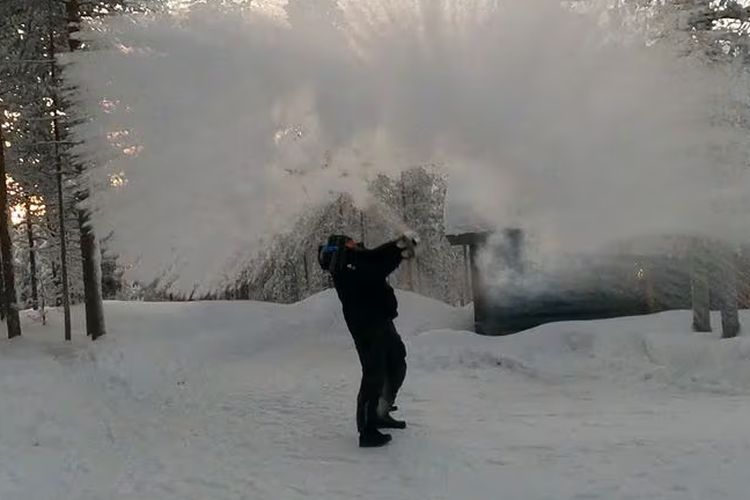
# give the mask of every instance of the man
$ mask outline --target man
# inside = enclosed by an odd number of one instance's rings
[[[327,244],[320,247],[319,258],[321,266],[332,274],[335,287],[342,304],[344,317],[353,338],[362,367],[362,377],[357,402],[357,421],[360,447],[377,447],[385,445],[391,440],[391,436],[380,432],[382,428],[405,429],[405,423],[389,416],[406,373],[406,349],[392,322],[397,317],[397,301],[393,288],[387,283],[387,278],[400,264],[402,260],[414,257],[418,238],[412,233],[408,233],[395,240],[374,249],[368,249],[348,236],[336,235],[329,237]]]

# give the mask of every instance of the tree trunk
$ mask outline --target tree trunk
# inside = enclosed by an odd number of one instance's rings
[[[306,293],[310,293],[312,289],[311,284],[310,272],[309,268],[308,259],[308,253],[304,251],[303,256],[303,266],[305,278]]]
[[[738,337],[740,330],[740,324],[738,310],[737,277],[737,273],[736,258],[734,253],[730,251],[724,252],[724,259],[721,263],[722,268],[720,289],[721,305],[722,331],[722,338],[726,339]]]
[[[471,290],[471,264],[469,256],[469,246],[465,245],[462,246],[463,252],[463,282],[462,301],[464,306],[471,302],[471,298],[472,294]]]
[[[4,286],[4,280],[2,271],[2,259],[0,255],[0,321],[5,321],[6,315],[6,309],[4,301],[1,298],[4,294],[5,287]]]
[[[42,325],[45,326],[47,325],[46,302],[46,292],[44,286],[44,282],[42,281],[41,291],[40,298],[40,310],[42,322]]]
[[[101,283],[101,266],[100,251],[96,237],[90,225],[88,211],[79,209],[78,214],[82,260],[87,334],[95,340],[106,334]]]
[[[73,34],[78,32],[80,28],[80,21],[79,0],[66,0],[66,18],[68,22],[67,29],[68,27],[68,41],[69,49],[72,53],[80,48],[81,43]]]
[[[63,182],[63,173],[62,160],[57,142],[60,136],[58,128],[59,124],[57,118],[54,121],[56,169],[57,168],[56,177],[59,233],[61,282],[62,294],[62,303],[64,315],[64,337],[66,341],[72,340],[71,325],[71,317],[69,291],[66,232],[65,225]]]
[[[64,337],[66,341],[70,341],[72,337],[71,330],[71,319],[69,291],[65,221],[65,209],[63,187],[63,163],[60,148],[61,137],[59,120],[58,116],[59,104],[56,91],[53,90],[52,95],[54,115],[53,126],[54,153],[56,165],[56,173],[58,216],[59,227],[62,295],[62,302],[64,314]],[[49,41],[50,57],[54,59],[50,65],[53,88],[57,83],[57,69],[54,60],[55,50],[52,17],[52,1],[48,4],[50,18],[49,33]]]
[[[82,262],[87,334],[94,340],[106,334],[106,328],[104,314],[101,277],[101,254],[97,239],[90,221],[90,211],[85,208],[79,208],[78,213]],[[79,30],[80,16],[78,0],[66,0],[66,15],[68,23],[68,39],[69,49],[72,53],[80,48],[80,41],[73,35]],[[79,203],[88,199],[89,195],[88,186],[80,189],[78,199]],[[79,174],[84,170],[79,167]]]
[[[710,292],[708,280],[703,277],[697,276],[695,271],[691,278],[692,305],[693,311],[693,329],[697,332],[709,332],[713,329],[711,327],[710,310]]]
[[[6,180],[6,170],[4,150],[5,148],[2,127],[0,127],[0,252],[2,256],[2,271],[4,284],[3,303],[7,315],[6,319],[8,338],[13,338],[21,335],[20,319],[18,311],[13,264],[12,245],[10,234],[10,216],[8,202],[8,196]]]
[[[410,291],[415,291],[414,280],[414,267],[415,257],[404,262],[404,268],[405,288]],[[402,171],[400,186],[401,190],[402,214],[404,224],[408,225],[407,218],[408,220],[407,211],[407,201],[405,180],[406,178]]]
[[[711,332],[710,303],[710,292],[708,262],[708,253],[703,242],[698,241],[693,243],[690,254],[691,270],[691,295],[693,314],[693,329],[697,332]]]
[[[290,300],[290,303],[298,303],[301,299],[301,294],[300,285],[296,262],[292,260],[287,263],[287,267],[286,276],[288,276],[292,284],[290,292],[288,296],[282,298],[282,302],[285,300]]]
[[[32,309],[37,311],[39,307],[38,284],[37,277],[36,254],[35,241],[33,231],[33,225],[30,199],[27,195],[25,202],[26,208],[26,226],[29,251],[29,266],[31,289],[31,295]]]

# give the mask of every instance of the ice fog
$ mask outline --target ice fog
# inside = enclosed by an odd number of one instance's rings
[[[96,50],[77,54],[66,67],[66,79],[79,88],[78,98],[91,118],[73,130],[84,142],[75,152],[93,165],[95,223],[102,235],[114,229],[113,250],[134,263],[134,276],[148,278],[168,271],[179,274],[177,288],[219,282],[310,208],[330,200],[335,192],[349,192],[360,204],[368,204],[367,183],[377,172],[393,173],[425,163],[439,164],[451,175],[451,224],[471,226],[479,222],[491,228],[523,227],[553,253],[595,248],[628,237],[669,233],[729,236],[748,229],[748,179],[744,138],[731,122],[738,79],[665,43],[652,45],[636,41],[593,17],[567,10],[554,0],[493,1],[485,0],[306,0],[264,4],[220,2],[140,17],[121,16],[88,27],[84,35]]]

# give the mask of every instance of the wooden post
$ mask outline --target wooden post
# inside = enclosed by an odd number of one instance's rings
[[[479,266],[479,254],[484,245],[485,239],[481,238],[469,246],[472,291],[474,306],[475,330],[477,333],[484,334],[483,322],[486,312],[486,302]]]
[[[481,251],[486,245],[490,233],[472,233],[453,234],[445,236],[452,245],[460,245],[464,248],[465,276],[464,284],[467,290],[471,290],[474,306],[474,314],[475,332],[482,334],[489,333],[483,328],[486,318],[486,309],[487,301],[482,278],[481,280],[479,265],[479,255]]]
[[[475,331],[481,334],[485,334],[484,321],[486,317],[487,307],[487,301],[483,282],[479,266],[479,255],[486,245],[488,234],[484,233],[477,233],[472,235],[469,245],[469,255],[471,274],[470,278],[474,305]]]
[[[13,338],[21,335],[21,329],[17,303],[13,265],[12,244],[10,234],[10,218],[6,177],[5,150],[5,142],[1,125],[0,128],[0,243],[0,252],[2,256],[2,270],[4,285],[3,302],[6,315],[8,338]]]
[[[710,292],[708,262],[708,253],[704,242],[700,241],[694,241],[691,246],[690,255],[689,255],[691,270],[691,295],[693,314],[693,329],[697,332],[709,332],[713,329],[711,328],[710,307]]]

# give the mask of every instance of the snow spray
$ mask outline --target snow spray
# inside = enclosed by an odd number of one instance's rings
[[[369,182],[380,173],[395,175],[413,165],[432,163],[445,166],[463,207],[492,228],[524,227],[548,253],[573,252],[636,236],[667,233],[708,233],[722,237],[749,230],[745,138],[721,118],[731,92],[728,74],[681,54],[677,46],[636,42],[590,15],[573,11],[554,0],[308,0],[283,2],[221,2],[143,16],[112,17],[90,26],[82,33],[94,50],[70,55],[65,73],[89,119],[73,127],[78,158],[92,165],[94,222],[102,235],[113,231],[111,250],[138,264],[133,273],[144,279],[169,270],[178,276],[174,286],[192,289],[195,283],[216,284],[257,251],[266,238],[291,227],[300,215],[344,192],[365,201]]]

